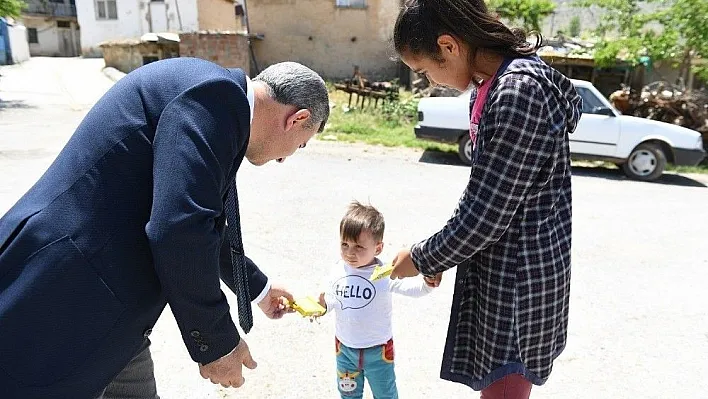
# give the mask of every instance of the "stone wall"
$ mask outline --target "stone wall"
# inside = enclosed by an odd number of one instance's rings
[[[102,52],[106,67],[112,67],[117,69],[124,73],[128,73],[147,63],[163,59],[177,57],[179,49],[178,43],[159,43],[151,42],[124,41],[120,42],[106,43],[100,46]]]

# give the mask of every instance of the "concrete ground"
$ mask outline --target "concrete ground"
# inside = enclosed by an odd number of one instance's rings
[[[666,175],[657,184],[628,181],[618,171],[574,168],[574,194],[573,277],[568,347],[556,362],[548,384],[533,389],[533,398],[705,398],[708,388],[708,256],[705,241],[708,224],[708,180],[705,175]],[[274,164],[257,168],[245,163],[238,176],[246,252],[275,280],[287,284],[297,296],[317,294],[323,274],[338,255],[338,223],[349,200],[370,201],[385,214],[387,226],[383,259],[389,261],[397,249],[423,239],[440,228],[450,215],[465,185],[469,169],[456,163],[454,155],[318,141],[311,144],[282,165]],[[25,64],[0,68],[0,214],[4,213],[45,170],[89,108],[112,83],[101,72],[102,60],[34,58]],[[183,346],[170,310],[164,313],[152,335],[158,387],[162,398],[337,398],[334,381],[333,320],[329,316],[314,324],[295,315],[272,322],[257,311],[254,329],[246,338],[259,367],[245,372],[246,385],[240,389],[225,389],[202,380]],[[423,299],[396,298],[394,327],[399,391],[402,398],[475,398],[479,395],[465,387],[438,379],[452,291],[453,271],[446,273],[441,287]],[[235,308],[235,296],[227,294]]]

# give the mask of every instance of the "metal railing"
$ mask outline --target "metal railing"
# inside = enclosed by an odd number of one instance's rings
[[[76,7],[75,5],[54,3],[49,2],[47,3],[33,2],[27,4],[27,6],[23,12],[29,14],[45,15],[59,17],[77,17]]]

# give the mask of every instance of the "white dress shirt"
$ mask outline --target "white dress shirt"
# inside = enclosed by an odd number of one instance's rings
[[[255,98],[253,87],[252,87],[250,78],[246,75],[247,85],[247,98],[249,103],[250,111],[250,123],[252,123],[254,114]],[[258,303],[264,299],[271,287],[271,283],[269,279],[267,279],[266,284],[263,290],[258,297],[251,302]]]

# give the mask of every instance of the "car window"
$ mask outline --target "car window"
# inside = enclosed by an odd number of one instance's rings
[[[582,108],[582,113],[588,113],[592,114],[596,113],[597,107],[606,108],[607,107],[593,92],[586,88],[580,87],[576,87],[577,92],[581,96],[583,101]]]

